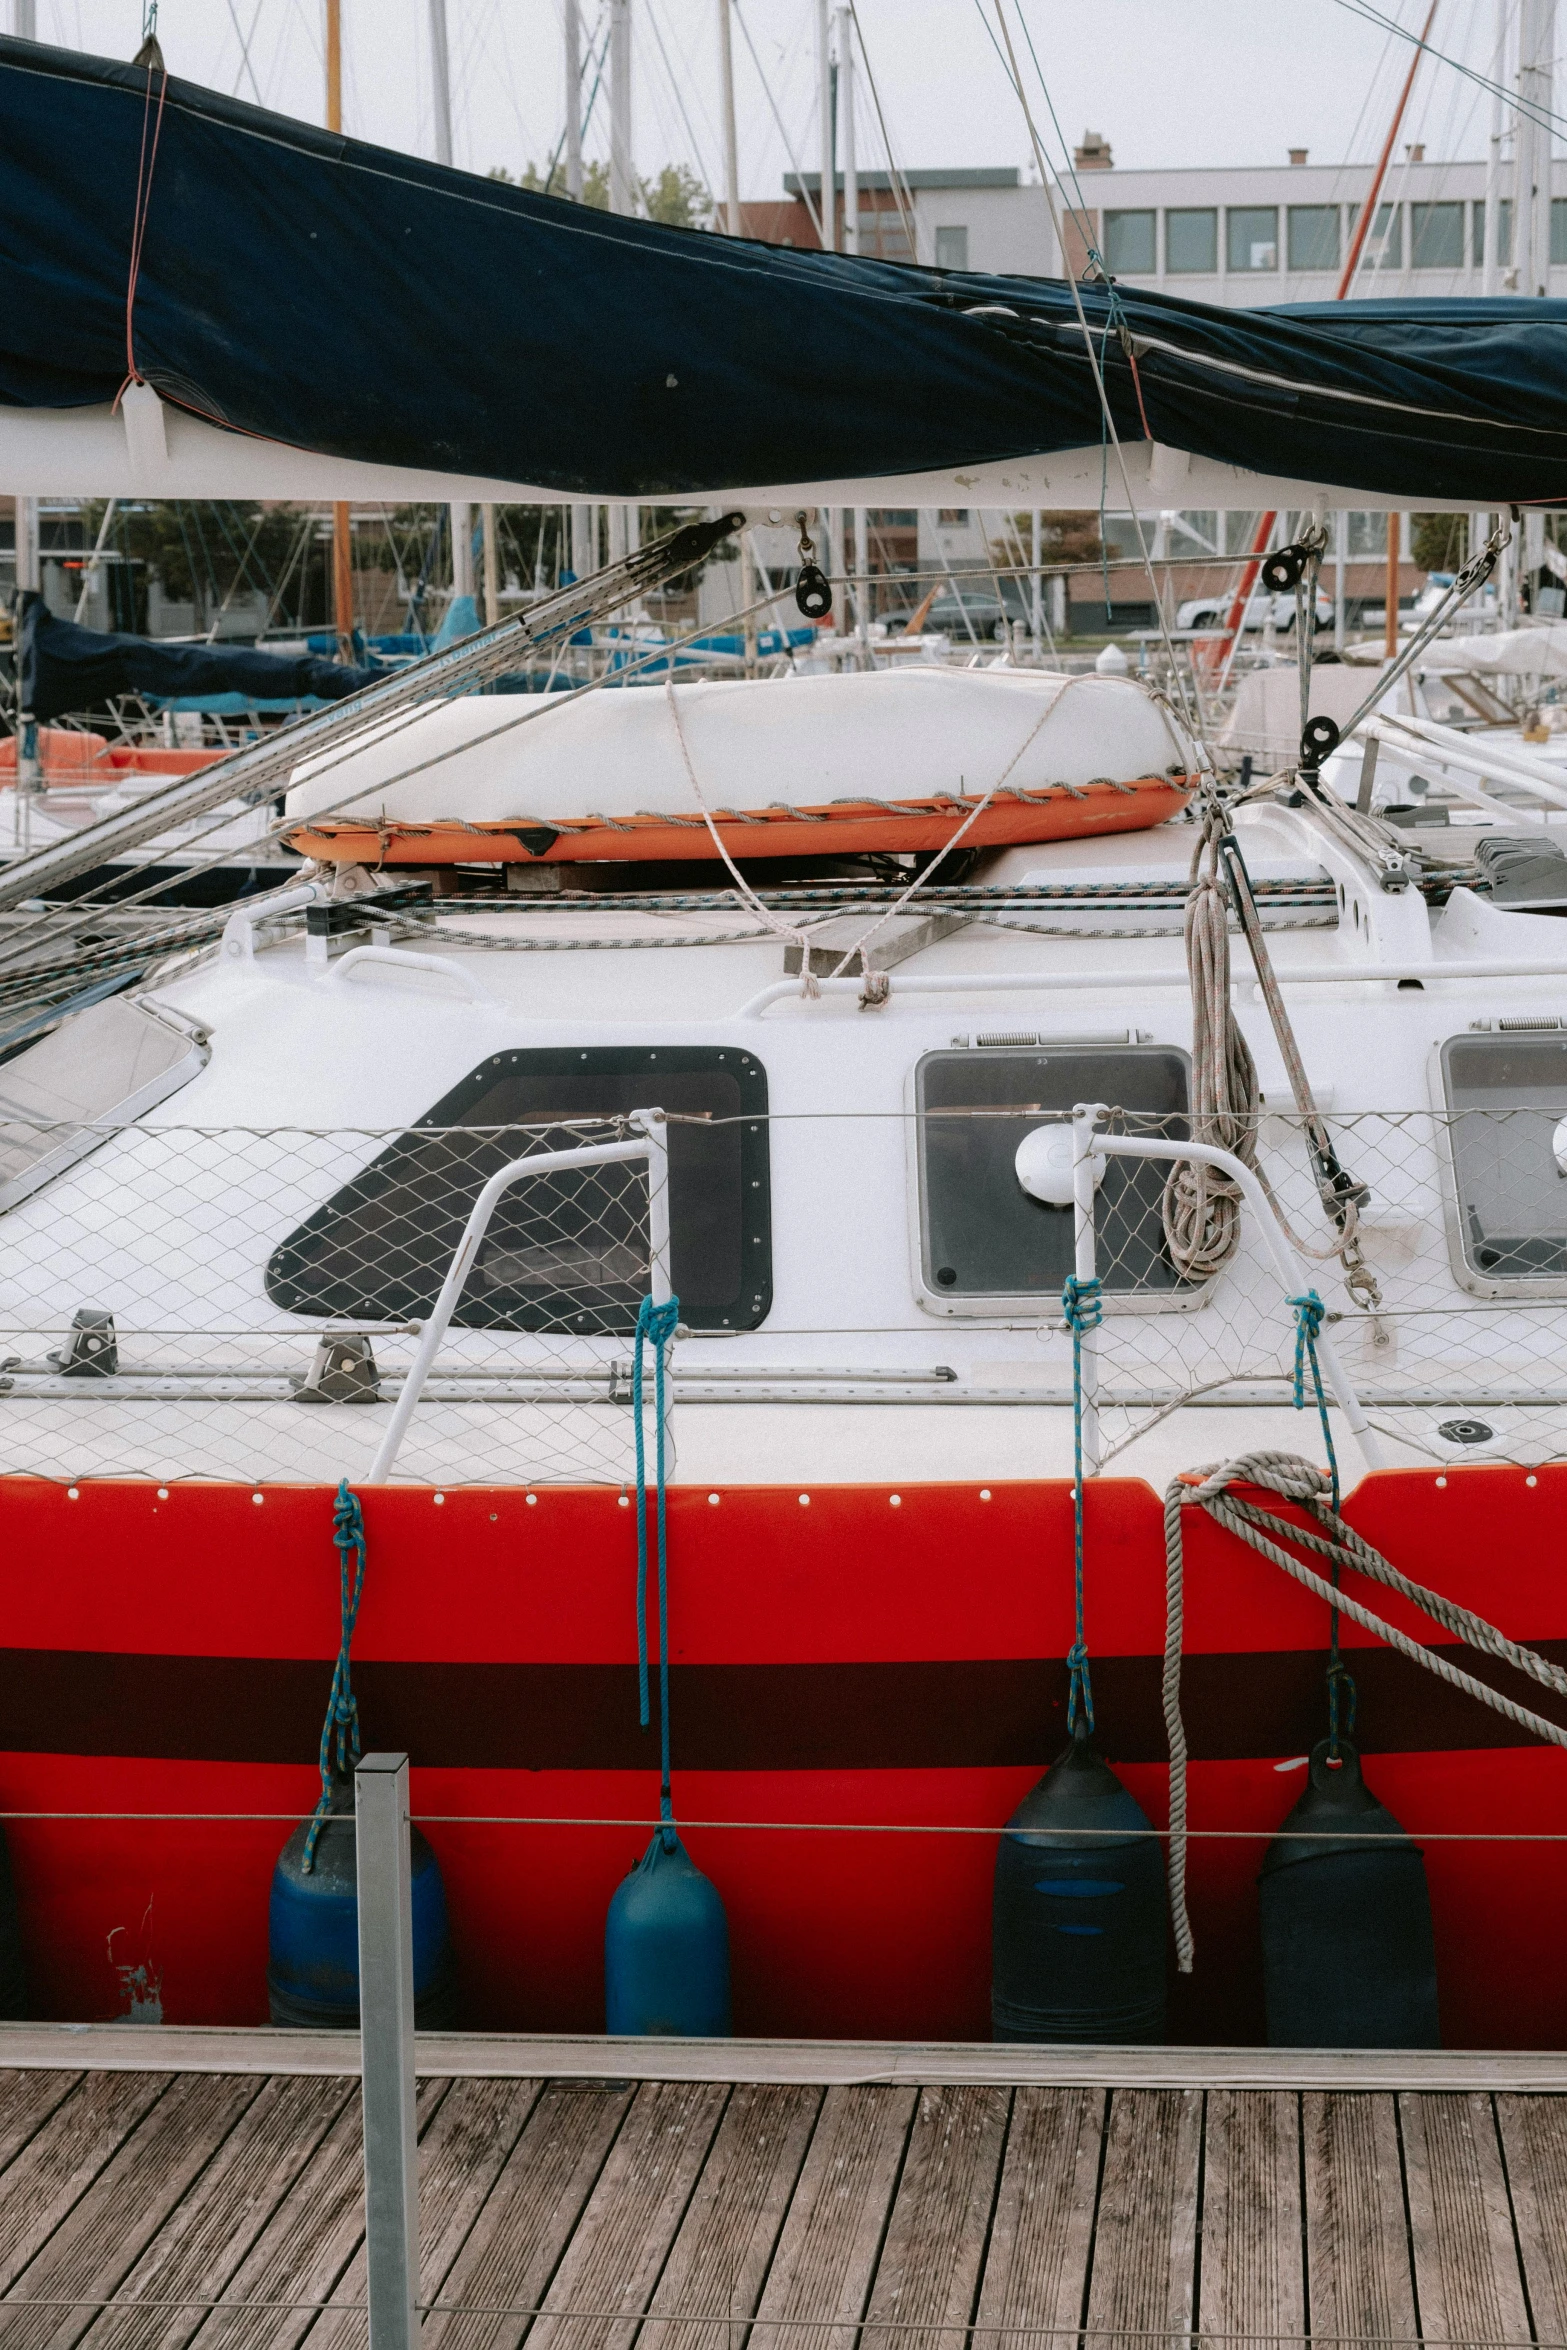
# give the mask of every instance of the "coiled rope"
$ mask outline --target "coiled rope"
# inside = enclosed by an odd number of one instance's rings
[[[1330,1563],[1334,1576],[1350,1568],[1412,1603],[1457,1639],[1525,1674],[1556,1695],[1567,1698],[1567,1673],[1472,1611],[1413,1580],[1364,1541],[1334,1507],[1334,1480],[1312,1464],[1287,1452],[1261,1451],[1173,1479],[1165,1494],[1166,1636],[1162,1697],[1170,1759],[1170,1902],[1180,1972],[1191,1973],[1194,1947],[1186,1901],[1187,1799],[1188,1750],[1180,1707],[1183,1606],[1183,1510],[1195,1506],[1324,1601],[1400,1654],[1486,1706],[1528,1735],[1567,1749],[1567,1730],[1518,1704],[1384,1619],[1307,1564],[1287,1544],[1298,1545]],[[1256,1488],[1303,1508],[1314,1524],[1300,1527],[1265,1508],[1237,1487]]]
[[[302,1873],[311,1874],[317,1841],[330,1808],[334,1776],[346,1779],[356,1770],[362,1753],[359,1713],[350,1678],[350,1649],[363,1589],[367,1554],[366,1537],[361,1504],[345,1478],[340,1482],[334,1508],[333,1540],[339,1552],[341,1629],[340,1643],[320,1741],[319,1758],[321,1793],[308,1830],[301,1866]]]
[[[649,1671],[646,1604],[648,1560],[647,1497],[644,1416],[644,1363],[646,1347],[652,1347],[654,1368],[656,1516],[660,1738],[660,1814],[665,1850],[674,1851],[676,1840],[671,1790],[668,1637],[666,1464],[666,1357],[680,1317],[676,1297],[661,1306],[644,1296],[638,1310],[632,1366],[632,1404],[635,1436],[637,1553],[636,1605],[638,1654],[639,1719],[643,1729],[649,1725]]]
[[[1219,822],[1210,817],[1192,857],[1185,921],[1185,942],[1193,1016],[1191,1139],[1229,1152],[1250,1168],[1256,1169],[1260,1088],[1253,1056],[1234,1014],[1231,997],[1228,896],[1218,871]],[[1205,1281],[1219,1272],[1239,1247],[1242,1197],[1232,1178],[1204,1162],[1178,1161],[1171,1169],[1162,1196],[1162,1218],[1167,1245],[1178,1272],[1189,1281]]]
[[[1085,1636],[1084,1578],[1084,1492],[1082,1432],[1083,1414],[1082,1346],[1085,1335],[1099,1328],[1103,1315],[1102,1285],[1097,1277],[1067,1276],[1062,1295],[1063,1315],[1072,1335],[1073,1353],[1074,1469],[1073,1500],[1074,1522],[1074,1641],[1066,1659],[1069,1677],[1067,1719],[1068,1735],[1075,1735],[1079,1714],[1090,1737],[1095,1726],[1089,1660]]]

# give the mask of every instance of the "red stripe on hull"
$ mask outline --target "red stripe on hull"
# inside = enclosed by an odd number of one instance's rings
[[[670,1498],[675,1658],[684,1672],[794,1667],[823,1680],[847,1668],[1060,1658],[1070,1636],[1070,1495],[1062,1485],[904,1487],[895,1512],[885,1487],[776,1491],[678,1492]],[[0,1486],[0,1542],[9,1561],[0,1640],[9,1651],[120,1661],[115,1709],[165,1660],[314,1660],[323,1704],[338,1631],[329,1492],[211,1488],[61,1487],[16,1480]],[[987,2036],[992,1837],[776,1833],[695,1828],[689,1844],[724,1894],[733,1934],[738,2032],[957,2039]],[[152,1822],[13,1821],[9,1828],[37,2010],[79,2020],[126,2012],[125,1967],[158,1976],[169,2021],[252,2022],[263,2019],[267,1886],[288,1821]],[[633,1515],[605,1492],[430,1493],[396,1490],[365,1497],[372,1553],[356,1653],[375,1674],[407,1668],[630,1667]],[[598,2029],[602,2019],[602,1925],[612,1888],[647,1840],[639,1828],[454,1826],[428,1827],[447,1877],[468,2024],[495,2029]],[[1567,2045],[1567,1845],[1427,1845],[1449,2045]],[[1567,1582],[1560,1570],[1567,1469],[1378,1476],[1353,1495],[1347,1514],[1398,1563],[1529,1641],[1567,1639]],[[1227,1716],[1283,1654],[1323,1650],[1325,1611],[1276,1571],[1202,1522],[1190,1528],[1187,1618],[1194,1715],[1193,1825],[1272,1830],[1295,1801],[1301,1777],[1223,1743]],[[313,1732],[292,1762],[192,1758],[187,1723],[161,1706],[130,1760],[104,1750],[107,1722],[87,1700],[49,1727],[54,1752],[0,1756],[0,1805],[11,1811],[306,1811],[314,1797]],[[1037,1756],[1001,1767],[680,1769],[678,1800],[687,1819],[1000,1824],[1060,1742],[1052,1701],[1040,1703]],[[1567,1756],[1552,1748],[1487,1746],[1494,1718],[1478,1709],[1440,1745],[1367,1719],[1368,1779],[1413,1834],[1567,1832]],[[1160,1504],[1142,1484],[1106,1481],[1088,1494],[1088,1634],[1103,1661],[1102,1745],[1117,1760],[1116,1674],[1151,1674],[1162,1644],[1164,1567]],[[1171,2005],[1178,2039],[1237,2043],[1262,2035],[1255,1889],[1263,1841],[1196,1843],[1191,1868],[1199,1969]],[[418,1812],[652,1818],[652,1770],[420,1766],[414,1736]],[[1119,1767],[1153,1818],[1163,1820],[1167,1777],[1148,1744]],[[387,1742],[367,1701],[366,1739]]]

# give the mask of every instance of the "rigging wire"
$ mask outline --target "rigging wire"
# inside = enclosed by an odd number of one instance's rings
[[[918,261],[915,219],[911,193],[896,161],[883,109],[878,85],[858,15],[856,0],[850,0],[850,12],[873,102],[882,142],[887,158],[893,195],[906,233],[911,261]]]
[[[1338,6],[1425,52],[1437,63],[1445,65],[1493,97],[1501,97],[1508,109],[1543,129],[1567,133],[1567,117],[1533,101],[1526,101],[1516,87],[1512,88],[1434,46],[1428,39],[1416,34],[1373,5],[1373,0],[1334,0]]]
[[[1132,491],[1123,448],[1076,277],[1067,278],[1100,404],[1105,434],[1106,463],[1113,446],[1130,517],[1150,587],[1161,636],[1170,664],[1171,683],[1180,703],[1182,720],[1213,769],[1212,753],[1199,715],[1195,712],[1177,660],[1135,496]],[[1066,247],[1051,181],[1056,177],[1049,166],[1023,85],[1002,0],[995,0],[997,18],[1006,47],[1005,67],[1023,113],[1057,240],[1064,256]],[[1030,42],[1030,52],[1059,137],[1060,129],[1041,68]],[[1115,304],[1114,288],[1096,252],[1093,256],[1109,288],[1112,312]],[[1107,344],[1112,327],[1108,315],[1102,338]],[[1021,0],[1015,0],[1026,38],[1028,27],[1021,15]],[[974,0],[984,22],[981,0]]]
[[[821,198],[813,205],[803,172],[776,101],[770,81],[762,65],[739,0],[733,0],[733,13],[757,73],[814,231],[822,248],[826,247]]]

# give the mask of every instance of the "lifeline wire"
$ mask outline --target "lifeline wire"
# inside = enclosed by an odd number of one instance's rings
[[[339,1552],[340,1574],[341,1638],[320,1743],[321,1794],[308,1831],[301,1865],[303,1873],[311,1873],[318,1838],[330,1805],[333,1781],[333,1743],[335,1731],[335,1775],[348,1778],[361,1760],[361,1736],[357,1703],[350,1682],[350,1645],[362,1595],[367,1553],[362,1507],[345,1478],[340,1482],[334,1510],[333,1540]]]
[[[656,1519],[659,1632],[660,1768],[660,1814],[665,1850],[674,1850],[670,1757],[669,1658],[667,1583],[666,1443],[666,1353],[679,1321],[678,1297],[657,1306],[649,1295],[639,1303],[632,1369],[632,1406],[635,1435],[638,1559],[636,1588],[640,1725],[646,1729],[649,1719],[649,1686],[646,1615],[647,1553],[647,1501],[644,1420],[644,1349],[650,1343],[654,1356]]]

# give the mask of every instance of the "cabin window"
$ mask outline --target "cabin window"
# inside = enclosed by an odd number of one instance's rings
[[[116,996],[87,1006],[0,1063],[0,1213],[15,1205],[184,1085],[206,1065],[209,1055],[202,1032],[161,1016],[154,1006]]]
[[[266,1293],[285,1311],[367,1321],[419,1318],[432,1309],[475,1199],[487,1178],[516,1157],[609,1138],[581,1123],[615,1119],[640,1106],[670,1112],[671,1272],[683,1322],[695,1329],[752,1329],[764,1319],[771,1302],[766,1074],[754,1056],[734,1049],[697,1047],[520,1050],[492,1055],[312,1215],[276,1250],[266,1270]],[[630,1333],[649,1283],[645,1168],[632,1164],[543,1176],[502,1194],[454,1320],[462,1327]]]
[[[1464,1277],[1485,1291],[1523,1283],[1547,1283],[1554,1293],[1567,1277],[1567,1033],[1524,1034],[1501,1031],[1450,1038],[1441,1053],[1456,1236]]]
[[[1074,1217],[1071,1207],[1048,1204],[1024,1189],[1017,1170],[1018,1146],[1038,1127],[1068,1119],[1076,1103],[1099,1101],[1126,1111],[1142,1134],[1188,1137],[1188,1055],[1173,1048],[1135,1045],[1040,1045],[1029,1049],[973,1047],[935,1052],[920,1062],[915,1078],[923,1286],[933,1300],[961,1306],[1000,1299],[1057,1298],[1074,1264]],[[1166,1250],[1160,1205],[1168,1164],[1110,1159],[1097,1195],[1096,1238],[1100,1277],[1111,1294],[1170,1293],[1184,1288]]]

